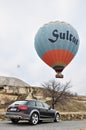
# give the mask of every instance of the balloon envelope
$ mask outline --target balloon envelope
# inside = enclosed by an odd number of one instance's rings
[[[46,24],[38,30],[38,31],[35,37],[35,48],[37,52],[37,53],[42,60],[48,65],[54,69],[58,74],[57,77],[62,77],[62,75],[60,74],[67,65],[69,64],[76,54],[78,50],[79,44],[79,37],[76,30],[69,24],[68,24],[64,22],[61,22],[57,21],[55,22],[51,22],[47,24]]]

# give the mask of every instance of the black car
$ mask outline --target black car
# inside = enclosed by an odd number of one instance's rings
[[[60,115],[56,110],[52,109],[49,105],[44,102],[36,100],[22,100],[20,101],[16,101],[9,106],[6,113],[6,117],[10,119],[12,122],[13,123],[18,123],[19,120],[28,120],[30,123],[35,125],[36,124],[39,122],[45,120],[43,121],[48,120],[53,120],[55,122],[59,122]]]

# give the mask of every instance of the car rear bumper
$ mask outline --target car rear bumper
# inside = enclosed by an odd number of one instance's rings
[[[7,111],[6,116],[7,118],[14,119],[27,120],[31,119],[30,118],[28,114],[20,113],[8,112]]]

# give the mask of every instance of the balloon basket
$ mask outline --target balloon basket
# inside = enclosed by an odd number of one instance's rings
[[[60,73],[58,73],[54,76],[57,78],[63,78],[64,76]]]

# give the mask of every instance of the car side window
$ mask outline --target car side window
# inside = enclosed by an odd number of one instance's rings
[[[36,101],[36,106],[40,108],[43,108],[43,104],[39,101]]]
[[[29,106],[35,107],[35,101],[29,101],[28,103],[28,107]]]
[[[43,104],[43,105],[45,109],[49,109],[50,107],[48,104],[44,103]]]

